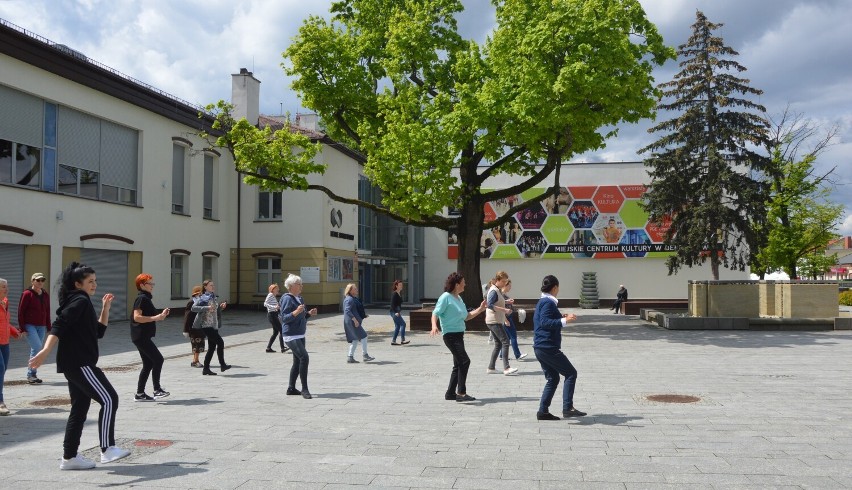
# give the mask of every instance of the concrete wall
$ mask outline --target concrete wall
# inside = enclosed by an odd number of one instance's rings
[[[837,283],[831,282],[809,281],[741,281],[731,282],[697,281],[689,284],[689,312],[692,317],[728,317],[765,318],[769,317],[792,318],[833,318],[839,316],[839,309],[837,297],[838,291]]]
[[[837,283],[806,282],[800,283],[790,282],[792,283],[781,283],[776,286],[779,291],[782,301],[780,316],[786,318],[831,318],[839,316],[838,293]]]

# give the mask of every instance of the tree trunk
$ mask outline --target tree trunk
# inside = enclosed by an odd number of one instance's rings
[[[462,214],[459,220],[459,250],[457,262],[457,270],[465,279],[466,287],[461,296],[468,308],[477,308],[482,300],[482,288],[480,278],[480,240],[484,218],[484,203],[472,202],[461,209]]]
[[[720,265],[717,254],[718,252],[715,250],[711,250],[711,271],[714,282],[719,280],[719,273]]]

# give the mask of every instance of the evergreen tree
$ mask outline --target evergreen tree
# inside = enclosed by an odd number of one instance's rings
[[[657,109],[671,112],[676,116],[651,128],[648,132],[664,134],[656,141],[639,151],[652,153],[645,160],[651,179],[644,206],[653,221],[662,223],[670,218],[672,223],[665,241],[678,249],[667,261],[670,275],[684,266],[690,267],[710,261],[713,278],[718,279],[720,265],[733,269],[744,270],[750,259],[750,248],[755,238],[751,223],[760,223],[765,213],[766,185],[752,175],[767,168],[769,159],[756,151],[765,144],[768,124],[764,117],[765,108],[746,97],[761,95],[762,91],[749,86],[749,81],[734,75],[747,69],[731,58],[739,54],[713,33],[723,25],[709,22],[699,10],[689,40],[678,48],[681,69],[671,81],[659,85],[663,98]]]

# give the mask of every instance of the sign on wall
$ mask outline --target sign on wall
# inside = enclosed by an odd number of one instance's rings
[[[648,222],[648,215],[639,204],[645,189],[644,185],[583,186],[563,187],[555,195],[547,197],[543,201],[517,213],[506,223],[483,231],[480,240],[480,257],[484,259],[541,259],[667,257],[675,249],[662,243],[671,223],[659,225]],[[485,221],[491,221],[505,215],[510,208],[529,198],[539,196],[545,189],[529,189],[521,194],[490,202],[485,205]],[[452,229],[448,234],[448,259],[458,258],[458,235]]]

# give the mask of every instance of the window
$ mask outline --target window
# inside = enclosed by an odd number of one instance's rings
[[[171,296],[173,299],[182,298],[187,298],[186,277],[186,270],[187,256],[179,254],[171,254]]]
[[[215,284],[216,278],[214,273],[215,267],[215,263],[216,257],[208,256],[204,256],[202,259],[202,279],[205,280],[209,279],[214,281]]]
[[[204,194],[203,217],[209,219],[216,219],[215,207],[216,199],[215,193],[217,177],[216,172],[217,168],[216,164],[217,160],[215,156],[208,154],[204,154]]]
[[[273,283],[282,284],[281,279],[281,258],[268,257],[270,258],[257,258],[257,279],[256,290],[258,294],[268,294],[268,286]]]
[[[279,191],[267,191],[258,186],[258,209],[257,220],[262,221],[282,221],[282,193]],[[265,176],[267,173],[265,168],[259,168],[258,173]]]
[[[333,257],[329,256],[328,261],[327,282],[338,282],[351,281],[354,276],[354,260],[350,257]]]
[[[49,102],[0,84],[0,178],[0,182],[30,188],[135,205],[137,194],[138,162],[138,131],[68,107]]]
[[[40,189],[40,152],[39,148],[26,145],[5,140],[0,140],[0,182]]]
[[[60,165],[57,174],[58,191],[62,193],[94,198],[98,198],[98,193],[99,173],[65,165]]]
[[[186,160],[187,148],[178,144],[173,144],[173,151],[172,176],[172,212],[179,214],[188,214],[188,206],[185,205]]]

